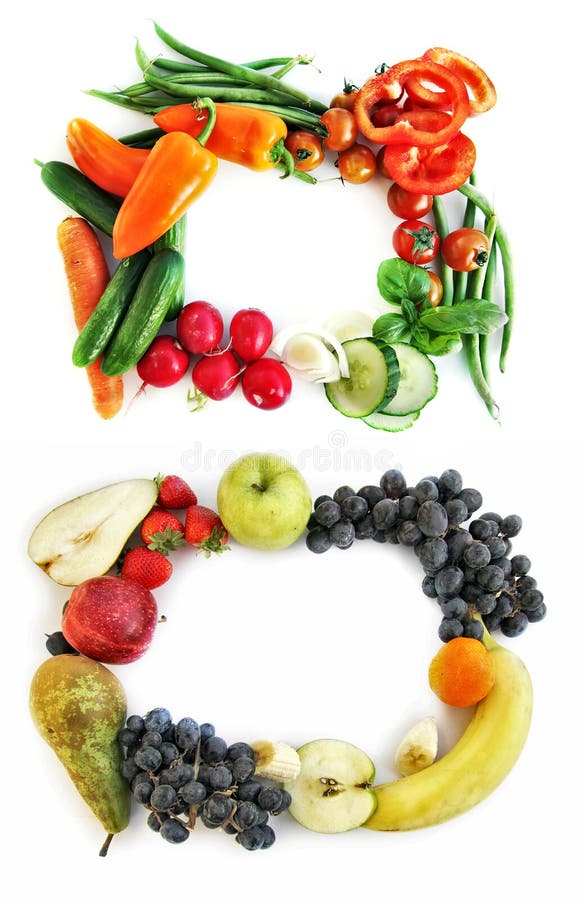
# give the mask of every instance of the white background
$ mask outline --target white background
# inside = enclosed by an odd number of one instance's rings
[[[4,685],[9,712],[3,745],[9,796],[4,806],[4,851],[23,891],[53,896],[62,884],[86,897],[213,890],[220,896],[313,896],[379,892],[435,898],[566,887],[574,869],[574,835],[567,813],[579,784],[577,674],[574,663],[580,599],[575,551],[580,501],[579,366],[577,343],[580,315],[580,148],[574,137],[574,3],[530,4],[527,10],[497,1],[477,9],[456,1],[420,5],[321,3],[313,7],[217,1],[212,5],[103,2],[95,9],[57,1],[10,12],[4,40],[3,236],[5,329],[3,346],[5,551]],[[224,465],[248,450],[284,451],[302,471],[314,495],[375,481],[387,467],[401,466],[410,482],[453,465],[483,493],[486,508],[522,515],[525,524],[514,548],[529,555],[551,613],[512,645],[532,671],[536,706],[529,741],[514,771],[490,799],[462,817],[428,831],[406,834],[351,833],[325,837],[300,829],[287,816],[277,820],[278,842],[269,853],[248,854],[222,834],[202,832],[173,848],[148,831],[138,808],[127,831],[115,839],[106,861],[97,856],[103,833],[28,720],[27,695],[32,672],[45,657],[44,634],[57,629],[67,589],[54,585],[26,558],[27,537],[42,514],[69,497],[120,479],[174,472],[190,480],[202,503],[212,506]],[[185,403],[185,386],[139,397],[128,412],[105,424],[94,415],[84,377],[68,360],[75,333],[54,229],[67,210],[44,189],[32,160],[67,159],[64,136],[68,119],[83,115],[116,135],[148,127],[147,120],[84,95],[81,89],[128,84],[140,78],[132,57],[136,35],[152,55],[160,49],[148,18],[199,48],[233,60],[314,51],[318,68],[296,69],[291,80],[324,101],[341,89],[344,77],[361,84],[377,65],[419,55],[432,44],[452,47],[481,63],[499,88],[497,108],[465,128],[478,145],[478,175],[512,238],[516,260],[517,308],[515,336],[505,376],[494,379],[503,425],[490,421],[459,359],[438,361],[440,392],[412,430],[396,436],[375,432],[334,412],[319,388],[296,382],[289,404],[272,414],[254,410],[238,394],[193,416]],[[437,705],[426,683],[427,664],[438,647],[436,607],[421,594],[417,562],[400,548],[356,544],[347,554],[309,555],[300,543],[284,553],[260,554],[239,548],[209,561],[181,552],[172,581],[156,593],[166,619],[144,659],[120,670],[131,713],[166,704],[175,715],[213,721],[226,740],[283,739],[295,745],[324,735],[354,741],[374,758],[380,781],[393,777],[391,755],[410,724],[429,712],[438,715],[442,751],[451,746],[468,718]],[[190,213],[187,256],[188,299],[211,299],[229,316],[241,306],[259,306],[269,312],[277,327],[344,308],[382,309],[375,287],[376,266],[393,253],[385,181],[354,188],[332,181],[313,187],[224,165],[214,185]],[[127,378],[128,399],[140,385]]]

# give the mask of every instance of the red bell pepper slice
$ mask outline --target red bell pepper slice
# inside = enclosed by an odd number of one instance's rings
[[[439,47],[432,47],[424,53],[422,59],[434,62],[449,69],[460,77],[471,91],[469,100],[471,117],[487,111],[495,105],[497,98],[495,86],[483,69],[470,59],[454,51]],[[409,97],[421,105],[436,109],[449,109],[449,99],[446,92],[433,90],[422,82],[418,76],[414,75],[406,83],[406,87]]]
[[[426,59],[418,59],[404,61],[393,66],[383,73],[374,76],[365,83],[358,93],[355,101],[354,112],[360,132],[371,142],[385,144],[399,144],[411,146],[438,146],[446,143],[458,133],[470,112],[469,98],[464,81],[454,72],[444,66]],[[452,104],[452,114],[447,124],[436,133],[416,127],[408,120],[408,113],[400,118],[395,124],[384,127],[375,127],[370,117],[376,104],[389,101],[399,96],[407,80],[414,75],[423,81],[428,81],[447,92]]]
[[[383,164],[392,179],[404,189],[417,194],[441,195],[455,190],[467,181],[474,167],[476,158],[476,149],[470,138],[460,132],[447,143],[434,147],[423,147],[392,144],[385,147],[383,154]],[[446,127],[451,118],[449,114],[443,111],[424,109],[409,112],[405,114],[413,126],[438,133]]]

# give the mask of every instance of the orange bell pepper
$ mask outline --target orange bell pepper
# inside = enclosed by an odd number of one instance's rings
[[[117,196],[125,197],[129,191],[149,154],[148,150],[129,147],[120,142],[84,118],[75,118],[69,122],[66,135],[67,146],[76,165],[89,179],[103,189]]]
[[[129,192],[122,203],[114,224],[113,233],[113,255],[118,259],[130,256],[153,243],[167,231],[182,217],[193,202],[205,191],[216,175],[218,164],[217,156],[205,147],[204,143],[214,123],[214,104],[209,100],[203,100],[209,110],[208,129],[203,131],[198,140],[183,132],[174,132],[166,134],[158,140],[150,152]]]
[[[231,104],[216,104],[216,122],[205,146],[221,159],[245,166],[256,171],[263,171],[273,168],[286,154],[283,142],[288,133],[286,123],[278,116],[265,110]],[[197,108],[196,104],[187,103],[168,107],[154,115],[154,123],[165,132],[184,131],[194,137],[199,136],[207,121],[207,112]]]

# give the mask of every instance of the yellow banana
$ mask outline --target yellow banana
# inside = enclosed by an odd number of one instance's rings
[[[411,830],[440,823],[467,811],[489,795],[503,780],[517,761],[528,735],[532,711],[532,684],[527,668],[518,656],[498,644],[486,633],[483,640],[491,653],[495,668],[495,684],[486,697],[477,704],[473,717],[461,738],[449,752],[431,766],[419,772],[374,788],[378,801],[376,810],[364,826],[369,829],[391,831]]]

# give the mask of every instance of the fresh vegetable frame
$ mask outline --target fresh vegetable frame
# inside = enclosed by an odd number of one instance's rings
[[[437,374],[431,357],[464,351],[470,377],[492,418],[499,419],[499,408],[491,389],[489,336],[502,329],[499,368],[503,373],[511,335],[514,307],[513,265],[508,238],[489,200],[477,189],[475,179],[476,147],[461,129],[470,118],[490,110],[497,100],[494,85],[478,65],[456,51],[433,46],[419,58],[377,68],[359,89],[350,83],[327,105],[291,85],[286,77],[295,66],[312,62],[301,56],[233,63],[187,46],[154,23],[156,35],[174,56],[149,58],[138,42],[135,55],[143,80],[114,92],[90,90],[88,94],[152,117],[154,127],[116,139],[85,119],[75,118],[68,124],[66,142],[74,165],[56,160],[40,165],[43,183],[80,218],[59,233],[79,335],[73,349],[73,363],[87,370],[97,413],[108,419],[122,408],[124,372],[157,372],[152,386],[170,386],[186,375],[190,352],[180,341],[182,315],[186,315],[184,284],[184,240],[187,211],[216,178],[219,158],[257,172],[275,170],[313,185],[319,182],[312,172],[333,153],[341,182],[363,184],[378,176],[392,181],[387,198],[390,210],[402,220],[392,236],[396,257],[382,261],[378,269],[377,287],[389,310],[373,321],[354,310],[329,325],[303,324],[275,335],[268,357],[250,373],[252,363],[218,342],[200,353],[192,375],[197,400],[227,398],[242,381],[254,382],[251,394],[260,408],[273,410],[287,400],[291,390],[290,373],[324,385],[328,400],[343,414],[381,430],[400,431],[411,426],[437,391]],[[457,190],[467,199],[463,223],[450,229],[442,197]],[[111,239],[116,268],[110,278],[96,231]],[[196,380],[206,357],[213,372],[208,394]],[[157,355],[159,337],[174,338],[174,346]],[[77,271],[71,261],[78,252],[86,261],[84,271]],[[176,319],[176,334],[167,332]]]

